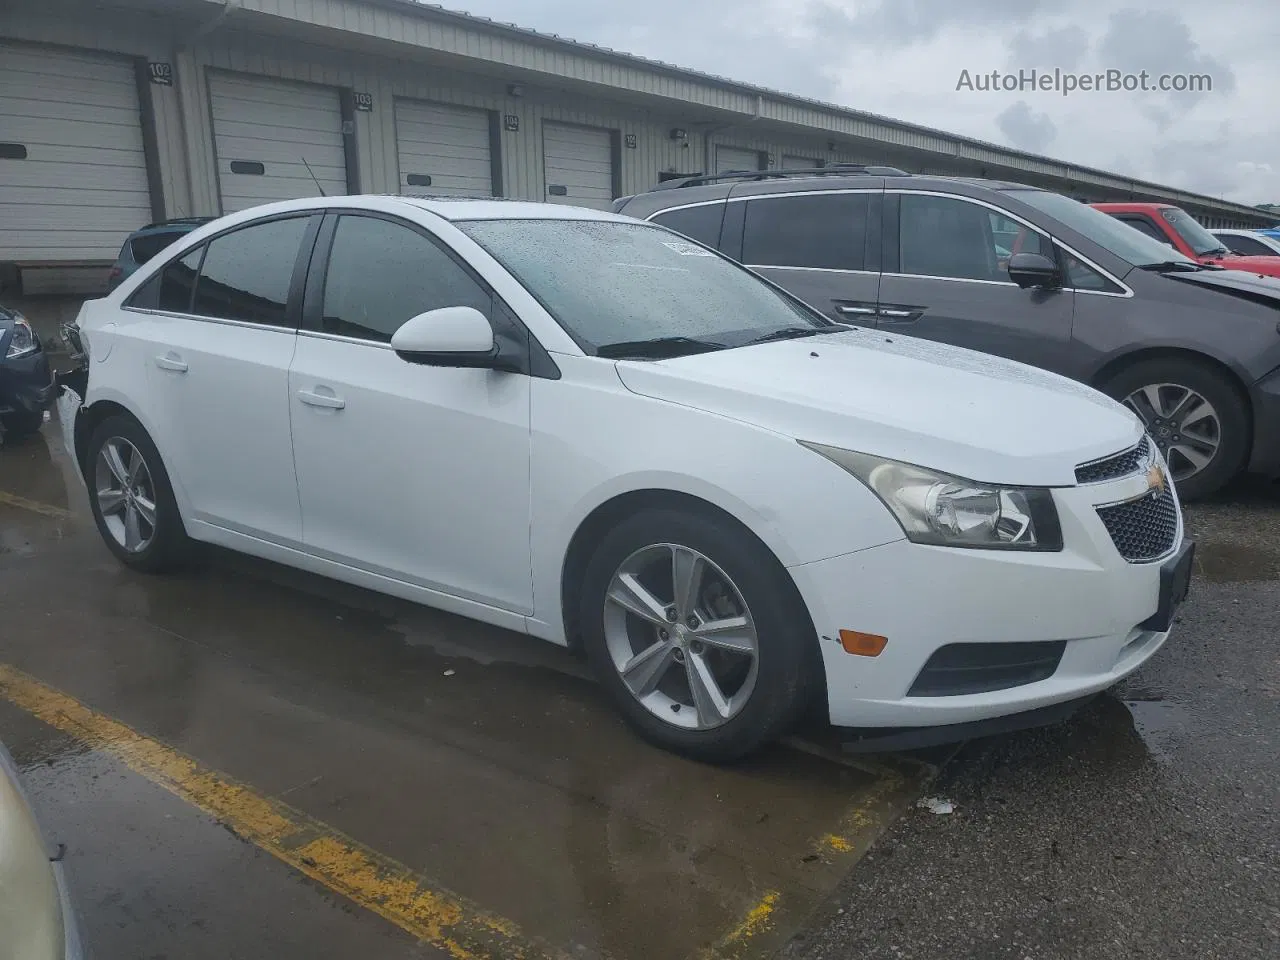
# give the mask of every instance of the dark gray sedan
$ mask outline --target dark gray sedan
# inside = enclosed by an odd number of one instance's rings
[[[1018,184],[985,180],[911,176],[889,168],[831,168],[807,171],[748,172],[669,181],[649,192],[617,201],[614,210],[669,227],[746,264],[838,321],[951,343],[1021,361],[1091,384],[1133,408],[1166,456],[1181,495],[1193,499],[1216,491],[1244,469],[1280,476],[1280,281],[1200,265],[1115,219],[1065,196]],[[956,397],[956,415],[964,415],[964,397]]]

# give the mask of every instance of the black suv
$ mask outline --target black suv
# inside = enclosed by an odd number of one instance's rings
[[[829,168],[702,175],[667,181],[652,191],[616,201],[614,211],[664,225],[749,266],[836,320],[950,343],[1028,363],[1092,385],[1130,406],[1141,417],[1167,459],[1181,495],[1192,499],[1213,493],[1244,469],[1280,476],[1280,281],[1198,264],[1115,219],[1065,196],[1016,183],[910,175],[892,167]],[[956,415],[963,415],[964,397],[956,397]]]

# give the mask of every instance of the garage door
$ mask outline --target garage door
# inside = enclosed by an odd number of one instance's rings
[[[543,140],[546,198],[550,202],[604,209],[610,209],[614,196],[613,152],[611,131],[544,121]]]
[[[0,260],[114,260],[126,235],[152,219],[134,64],[129,60],[0,43]]]
[[[487,111],[410,100],[396,99],[395,116],[400,184],[400,193],[412,195],[469,196],[489,197],[493,195],[490,116]]]
[[[718,145],[715,152],[716,164],[716,172],[721,173],[730,171],[758,170],[762,168],[760,152],[741,148]]]
[[[212,73],[209,84],[223,213],[229,213],[273,201],[320,195],[317,180],[329,197],[348,193],[340,102],[336,89],[246,76]]]
[[[818,160],[812,158],[795,155],[784,154],[782,160],[782,165],[783,169],[813,169],[821,166]]]

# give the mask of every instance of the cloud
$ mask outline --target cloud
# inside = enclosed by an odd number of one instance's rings
[[[1058,68],[1064,71],[1076,71],[1090,47],[1090,35],[1080,26],[1075,24],[1034,34],[1024,29],[1016,31],[1009,43],[1009,65],[1012,70],[1027,69],[1047,69]]]
[[[816,4],[813,19],[825,29],[853,37],[862,46],[907,46],[929,41],[951,27],[1027,22],[1048,5],[1048,0],[875,0],[871,3],[827,0]]]
[[[1111,15],[1107,30],[1097,46],[1097,58],[1101,66],[1136,73],[1145,70],[1154,77],[1164,74],[1206,74],[1212,78],[1213,92],[1228,94],[1236,88],[1236,78],[1230,66],[1201,51],[1187,22],[1180,16],[1166,10],[1123,9]],[[1166,98],[1175,108],[1189,109],[1207,95],[1200,92],[1169,93]]]
[[[1039,153],[1045,151],[1057,136],[1057,127],[1047,113],[1034,111],[1025,100],[1020,100],[996,116],[997,125],[1009,143],[1015,147],[1026,151]]]

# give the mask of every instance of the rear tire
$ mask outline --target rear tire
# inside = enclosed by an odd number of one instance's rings
[[[1144,361],[1134,364],[1103,383],[1100,388],[1111,397],[1127,405],[1140,416],[1165,457],[1182,500],[1197,500],[1218,492],[1242,471],[1249,451],[1251,425],[1247,402],[1230,378],[1206,364],[1192,360],[1169,358]]]
[[[165,573],[184,568],[194,556],[194,543],[187,536],[162,459],[146,431],[131,417],[117,414],[106,418],[93,430],[85,452],[84,472],[93,516],[106,545],[121,562],[134,569],[148,573]]]
[[[627,721],[641,736],[658,746],[699,760],[720,763],[736,760],[789,731],[818,690],[821,661],[810,617],[786,571],[766,547],[745,530],[686,510],[659,508],[642,511],[622,521],[601,540],[587,566],[581,594],[580,622],[585,651],[595,673]],[[676,582],[695,585],[689,590],[677,590]]]

